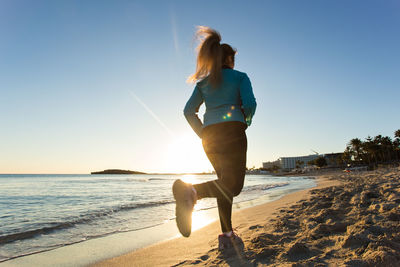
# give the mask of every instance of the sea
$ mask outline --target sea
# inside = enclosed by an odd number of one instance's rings
[[[172,195],[171,187],[175,179],[179,179],[193,183],[200,183],[215,179],[216,175],[169,175],[165,174],[127,175],[52,175],[24,175],[12,175],[0,174],[0,262],[27,255],[41,252],[87,240],[121,232],[136,231],[146,228],[153,227],[175,219],[175,202]],[[286,194],[315,186],[315,180],[311,177],[286,177],[267,175],[246,175],[244,187],[240,195],[234,198],[234,208],[248,207],[277,199]],[[200,199],[195,207],[195,212],[210,209],[216,208],[216,199]]]

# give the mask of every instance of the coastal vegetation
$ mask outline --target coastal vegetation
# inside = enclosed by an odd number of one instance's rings
[[[307,164],[311,166],[323,167],[324,166],[328,165],[326,160],[325,157],[321,156],[319,156],[319,157],[315,159],[308,162]]]
[[[383,164],[398,163],[400,159],[400,129],[394,132],[394,138],[387,136],[378,135],[374,137],[368,136],[363,142],[360,138],[355,138],[351,139],[347,145],[342,157],[343,162],[348,164],[357,165],[369,166],[371,168],[375,168],[379,164]]]

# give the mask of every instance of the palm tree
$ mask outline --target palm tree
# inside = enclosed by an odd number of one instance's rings
[[[399,129],[395,131],[394,134],[395,140],[394,138],[393,144],[395,155],[397,161],[399,160],[400,150],[400,129]]]
[[[299,168],[301,168],[303,166],[304,162],[305,161],[297,160],[296,163],[296,169]]]
[[[383,142],[382,139],[383,139],[382,135],[378,135],[374,137],[373,140],[372,140],[377,151],[376,151],[379,163],[380,162],[384,162],[384,153],[382,143]]]
[[[394,151],[394,146],[391,138],[387,136],[386,136],[381,139],[382,150],[384,151],[388,158],[387,159],[389,162],[392,161],[392,155]]]
[[[400,139],[400,129],[399,129],[395,131],[394,135],[396,139]]]
[[[362,150],[365,152],[363,156],[363,160],[368,163],[369,167],[373,163],[377,164],[377,148],[372,139],[369,135],[366,139],[366,141],[362,143]]]
[[[354,157],[355,160],[357,161],[361,160],[362,145],[362,141],[358,138],[355,138],[351,139],[348,145],[350,147],[349,150]]]
[[[351,161],[352,153],[349,146],[347,146],[343,154],[342,155],[341,159],[344,164],[346,165],[350,163]],[[308,164],[310,163],[309,161]]]

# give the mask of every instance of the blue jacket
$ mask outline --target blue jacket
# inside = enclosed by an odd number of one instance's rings
[[[206,78],[196,84],[195,88],[184,109],[184,114],[189,124],[200,138],[202,137],[202,129],[207,126],[214,124],[231,121],[240,121],[250,126],[254,114],[256,109],[256,103],[252,88],[251,83],[246,73],[241,72],[228,68],[222,69],[222,81],[220,86],[216,88],[212,88],[208,83]],[[206,109],[202,123],[197,114],[200,106],[204,101]]]

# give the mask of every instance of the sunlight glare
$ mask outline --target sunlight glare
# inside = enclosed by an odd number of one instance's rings
[[[198,179],[197,178],[195,175],[187,174],[185,175],[183,175],[181,179],[186,183],[195,184],[199,183],[202,181]]]
[[[196,136],[192,133],[187,132],[182,135],[177,137],[169,144],[167,154],[167,164],[169,172],[180,173],[188,173],[205,172],[213,169],[208,160],[202,147],[201,140]]]
[[[199,229],[207,225],[216,220],[216,217],[210,214],[209,212],[200,211],[198,212],[193,212],[192,217],[192,231],[198,230]]]

